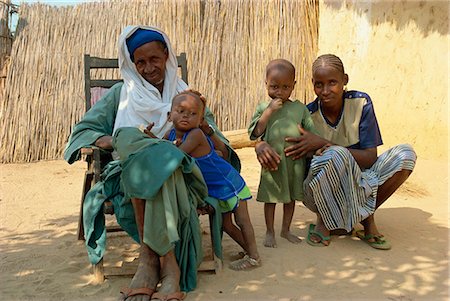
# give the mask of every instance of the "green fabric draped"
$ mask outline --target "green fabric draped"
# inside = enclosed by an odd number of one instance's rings
[[[101,180],[92,187],[85,197],[83,209],[86,245],[90,262],[96,265],[103,257],[106,246],[105,218],[102,211],[104,201],[112,201],[117,222],[138,244],[139,238],[134,216],[134,210],[129,198],[133,197],[146,199],[144,226],[144,242],[160,255],[164,255],[170,250],[174,249],[181,272],[180,286],[183,291],[190,291],[196,288],[197,280],[197,268],[202,259],[201,233],[196,208],[208,202],[216,209],[212,223],[213,244],[215,255],[222,259],[221,237],[222,217],[216,200],[207,196],[207,189],[200,171],[193,159],[167,141],[150,138],[135,128],[123,128],[116,131],[113,141],[113,145],[121,159],[107,164],[102,173]],[[64,159],[71,164],[80,158],[80,148],[92,146],[98,138],[107,135],[112,135],[122,84],[120,83],[112,87],[84,116],[74,127],[65,150]],[[215,128],[216,132],[228,146],[228,142],[218,130],[211,112],[207,108],[204,118]],[[228,160],[239,172],[241,164],[236,153],[229,147],[230,153]]]

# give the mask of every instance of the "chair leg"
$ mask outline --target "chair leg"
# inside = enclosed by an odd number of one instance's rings
[[[214,255],[215,268],[214,272],[216,273],[214,274],[219,274],[223,269],[223,263],[221,259]]]
[[[93,265],[92,264],[93,270],[93,274],[95,279],[97,283],[101,283],[104,282],[105,278],[103,262],[103,257],[97,264]]]
[[[85,240],[84,232],[83,215],[83,210],[84,200],[87,193],[90,189],[92,185],[92,183],[93,177],[92,172],[86,171],[83,186],[81,202],[80,209],[78,224],[78,240]]]

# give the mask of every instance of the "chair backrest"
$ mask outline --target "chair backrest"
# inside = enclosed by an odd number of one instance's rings
[[[110,88],[115,84],[124,80],[116,78],[114,79],[91,79],[91,70],[98,69],[118,69],[118,59],[114,58],[103,58],[90,56],[89,54],[84,54],[84,61],[85,93],[85,107],[87,112],[95,102],[97,100]],[[187,60],[186,53],[184,52],[177,56],[178,66],[181,72],[181,77],[188,85],[188,81]]]

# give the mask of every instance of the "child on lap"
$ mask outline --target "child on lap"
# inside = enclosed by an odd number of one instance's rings
[[[253,227],[250,220],[246,200],[251,199],[251,193],[242,177],[228,162],[218,155],[214,149],[214,144],[210,137],[205,135],[199,127],[203,120],[205,105],[204,99],[194,92],[188,91],[181,93],[174,97],[168,119],[173,122],[174,128],[167,133],[165,138],[173,142],[182,150],[194,158],[201,171],[208,188],[209,195],[219,200],[219,205],[223,215],[223,230],[233,238],[245,251],[246,255],[242,258],[232,262],[230,268],[236,270],[243,270],[259,266],[260,258],[257,250]],[[232,212],[238,226],[234,225],[232,221]]]
[[[314,125],[307,107],[298,100],[291,100],[290,97],[295,85],[295,68],[289,61],[282,59],[270,61],[266,68],[266,87],[271,100],[260,103],[257,107],[248,129],[251,140],[261,139],[267,142],[280,156],[280,161],[277,170],[262,170],[257,197],[257,201],[264,202],[264,210],[266,225],[266,237],[263,246],[270,247],[277,247],[274,231],[274,216],[276,203],[283,203],[283,216],[282,227],[280,236],[293,243],[300,243],[301,239],[289,232],[295,207],[295,200],[303,200],[303,181],[305,176],[306,166],[305,158],[293,159],[285,156],[284,150],[289,144],[285,141],[285,137],[300,137],[302,129],[315,132]]]

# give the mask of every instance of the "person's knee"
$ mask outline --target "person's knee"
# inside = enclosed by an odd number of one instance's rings
[[[338,160],[345,161],[349,159],[349,158],[353,158],[350,152],[347,148],[340,146],[332,146],[327,149],[327,154],[330,158],[330,160]]]
[[[399,144],[401,145],[397,145],[392,148],[392,152],[394,152],[399,159],[413,161],[415,164],[415,162],[417,159],[417,155],[415,151],[411,145],[407,144]]]

